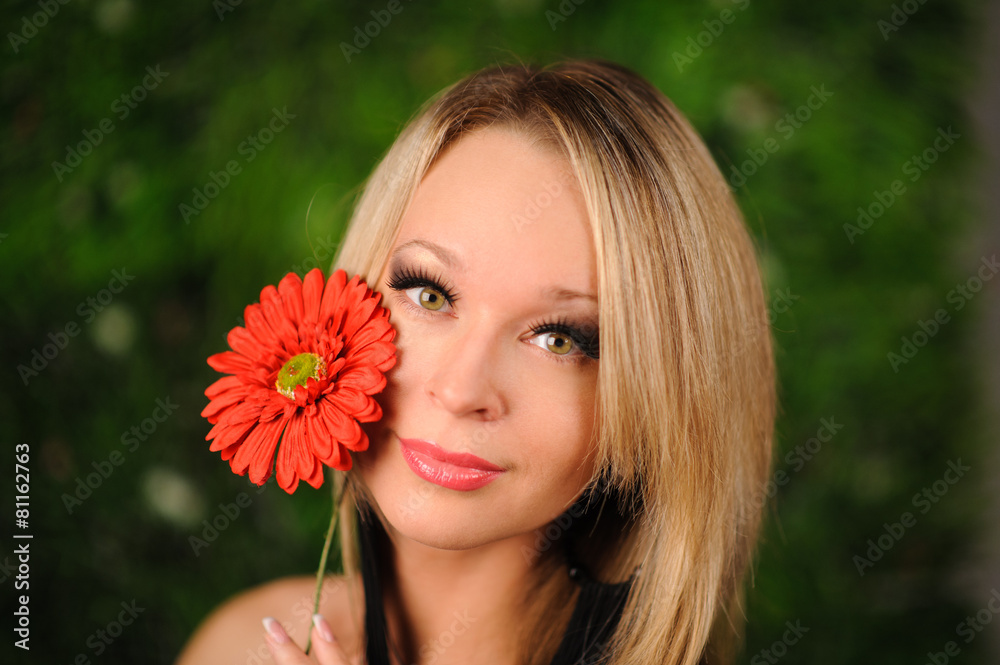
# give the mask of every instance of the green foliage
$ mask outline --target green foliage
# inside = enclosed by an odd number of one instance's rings
[[[240,323],[242,308],[287,271],[327,265],[360,184],[422,101],[465,74],[494,62],[594,56],[618,61],[651,79],[691,118],[731,181],[761,250],[774,307],[782,402],[775,462],[776,494],[748,597],[746,663],[781,639],[789,620],[810,629],[788,649],[782,663],[916,663],[955,639],[968,663],[986,651],[985,637],[966,645],[954,627],[986,604],[991,591],[963,576],[978,523],[986,457],[976,423],[982,415],[969,347],[979,299],[948,295],[976,274],[983,252],[965,243],[972,216],[968,201],[976,140],[962,104],[971,86],[980,7],[970,2],[928,2],[888,33],[895,5],[871,0],[849,3],[691,3],[512,0],[409,2],[363,48],[345,49],[385,3],[147,3],[109,0],[63,4],[30,39],[9,41],[2,77],[3,131],[0,243],[3,444],[31,446],[32,662],[70,662],[80,652],[99,660],[90,638],[133,599],[145,610],[107,649],[107,661],[170,663],[203,616],[224,599],[254,584],[289,574],[308,574],[316,564],[329,514],[329,493],[304,487],[291,498],[270,483],[260,493],[207,449],[203,390],[216,376],[203,359],[224,349],[226,331]],[[889,358],[942,308],[949,318],[912,359],[893,368]],[[860,575],[855,561],[907,511],[916,522]],[[972,469],[923,513],[914,496],[941,478],[958,457]],[[859,207],[872,210],[897,179],[904,190],[858,235]],[[19,36],[37,4],[7,5],[3,26]],[[217,538],[200,548],[206,524],[246,502]],[[826,420],[842,425],[819,449],[803,454]],[[941,151],[934,140],[949,129],[960,136]],[[925,171],[912,162],[930,148],[937,152]],[[2,495],[6,515],[14,500],[7,484]],[[167,418],[157,399],[179,405]],[[8,574],[4,596],[15,596]]]

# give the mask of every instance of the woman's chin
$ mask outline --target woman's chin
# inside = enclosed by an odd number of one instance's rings
[[[442,550],[468,550],[488,544],[504,538],[506,534],[498,532],[496,522],[482,519],[482,515],[472,513],[463,515],[453,510],[444,510],[432,500],[426,500],[423,505],[415,506],[397,502],[382,506],[381,512],[390,529],[390,534],[394,541],[405,540],[431,548]]]

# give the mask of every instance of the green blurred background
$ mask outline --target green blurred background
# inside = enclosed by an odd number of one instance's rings
[[[996,56],[997,10],[975,2],[865,0],[845,3],[498,0],[480,3],[403,0],[393,15],[387,2],[153,2],[44,0],[4,4],[0,207],[0,436],[5,450],[0,565],[5,643],[15,662],[68,663],[81,654],[92,662],[170,663],[204,615],[235,592],[279,576],[313,572],[329,513],[329,492],[305,487],[291,497],[270,483],[260,492],[207,449],[203,389],[218,376],[205,363],[265,284],[328,262],[360,184],[422,101],[467,73],[491,63],[593,55],[626,64],[658,85],[698,128],[732,184],[765,259],[782,387],[773,499],[749,594],[745,662],[923,664],[955,641],[951,663],[998,662],[1000,620],[963,632],[965,618],[994,619],[987,601],[999,587],[995,437],[996,283],[966,297],[957,292],[997,249],[984,131],[969,108],[995,95],[980,64]],[[12,533],[31,533],[31,652],[12,649],[17,567]],[[30,446],[30,522],[26,531],[14,525],[14,445]],[[102,639],[127,603],[143,610],[114,640]],[[793,642],[785,639],[787,621],[809,629]],[[239,516],[229,520],[220,505],[242,502]],[[945,474],[958,458],[969,471]],[[203,520],[224,525],[214,538]]]

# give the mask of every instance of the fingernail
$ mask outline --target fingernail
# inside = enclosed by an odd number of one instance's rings
[[[271,617],[266,617],[261,621],[268,635],[278,644],[286,644],[290,639],[286,632],[278,621]]]
[[[322,639],[329,643],[334,643],[336,640],[329,625],[322,615],[318,614],[313,614],[313,623]]]

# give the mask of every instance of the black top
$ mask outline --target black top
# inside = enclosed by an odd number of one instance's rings
[[[571,566],[569,573],[581,588],[577,603],[562,641],[550,665],[590,665],[599,661],[619,622],[624,605],[635,577],[635,573],[628,581],[616,584],[602,583],[593,579],[580,566]]]
[[[590,665],[600,661],[606,645],[614,633],[636,574],[627,581],[616,584],[601,583],[588,575],[581,565],[570,565],[569,576],[581,587],[577,602],[563,638],[550,665]],[[365,613],[366,655],[368,665],[390,665],[381,583],[378,579],[373,529],[381,527],[376,518],[360,520],[362,572],[366,608]]]

